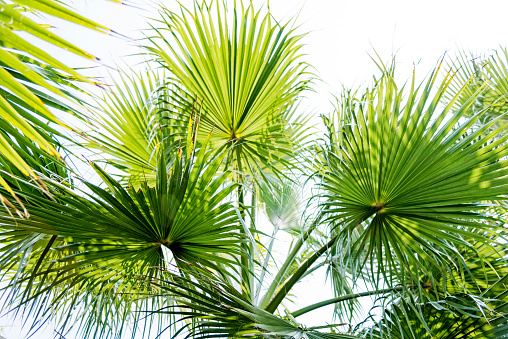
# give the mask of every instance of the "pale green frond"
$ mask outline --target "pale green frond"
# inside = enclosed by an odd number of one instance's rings
[[[461,92],[454,105],[453,109],[457,110],[474,96],[474,101],[465,112],[470,117],[482,111],[482,116],[478,121],[485,124],[501,116],[501,120],[495,125],[498,126],[507,120],[505,115],[508,111],[508,52],[505,47],[494,51],[489,55],[477,55],[461,52],[455,59],[450,61],[450,66],[456,75],[450,85],[445,96],[446,101],[452,100],[456,93]],[[482,93],[477,93],[480,89]]]
[[[157,149],[163,145],[166,152],[166,161],[170,164],[173,160],[174,154],[169,154],[171,150],[186,146],[186,134],[196,104],[190,96],[180,90],[174,80],[157,75],[150,71],[144,74],[133,74],[119,73],[120,77],[111,91],[98,101],[98,107],[95,113],[99,130],[88,135],[93,141],[88,145],[96,150],[101,159],[111,164],[125,172],[122,181],[139,188],[140,183],[146,181],[151,188],[155,184],[156,158]]]
[[[300,232],[301,228],[303,211],[303,204],[302,189],[295,180],[287,179],[278,180],[273,178],[270,182],[266,180],[259,183],[259,198],[263,203],[268,217],[274,227]]]
[[[161,9],[162,18],[153,25],[157,36],[150,38],[151,45],[146,47],[159,63],[177,78],[186,91],[193,94],[202,105],[202,114],[198,139],[203,141],[210,133],[210,142],[215,147],[234,146],[226,161],[227,165],[241,172],[257,173],[260,166],[274,169],[275,163],[288,162],[287,158],[293,156],[293,141],[288,112],[302,91],[306,89],[308,80],[304,79],[307,67],[301,60],[301,36],[295,35],[289,25],[281,25],[273,20],[269,14],[254,10],[252,6],[244,7],[236,4],[228,9],[225,4],[215,1],[210,4],[195,2],[193,11],[183,8],[180,14]]]

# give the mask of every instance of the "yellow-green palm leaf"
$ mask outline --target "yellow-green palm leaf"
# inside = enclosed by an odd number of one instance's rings
[[[42,13],[92,29],[108,33],[110,30],[76,13],[57,1],[49,0],[0,0],[0,118],[20,131],[27,139],[36,142],[39,147],[50,154],[59,157],[59,153],[51,141],[40,130],[48,130],[47,121],[52,122],[70,128],[53,114],[50,109],[56,103],[50,104],[38,87],[50,92],[55,98],[67,96],[57,83],[65,83],[71,80],[89,81],[74,70],[25,38],[17,32],[25,32],[54,46],[88,59],[97,59],[91,55],[55,34],[47,28],[31,19],[22,12],[26,10]],[[9,161],[26,175],[36,176],[28,163],[15,150],[4,136],[0,136],[0,152],[8,157]],[[12,192],[4,179],[0,177],[0,183],[8,192]]]
[[[216,148],[231,143],[237,146],[231,153],[228,160],[238,170],[245,172],[257,171],[261,167],[270,167],[292,154],[294,130],[290,126],[292,115],[290,108],[308,84],[304,77],[306,66],[301,60],[301,36],[295,35],[290,27],[274,21],[269,14],[257,12],[250,6],[246,8],[237,6],[228,11],[225,5],[217,1],[210,4],[195,2],[193,11],[183,8],[180,14],[165,10],[161,11],[162,16],[155,28],[158,36],[150,38],[152,45],[147,47],[161,65],[175,76],[188,93],[196,96],[202,111],[199,140],[204,140],[211,133],[210,141]]]
[[[471,54],[461,53],[451,64],[452,68],[456,71],[456,75],[449,87],[447,92],[446,99],[451,100],[460,89],[461,93],[459,97],[455,102],[454,109],[457,109],[471,98],[476,98],[466,113],[470,116],[484,111],[483,115],[479,122],[483,123],[487,123],[501,116],[504,123],[507,119],[505,113],[508,113],[508,51],[504,48],[495,51],[490,55],[482,55],[478,56]]]

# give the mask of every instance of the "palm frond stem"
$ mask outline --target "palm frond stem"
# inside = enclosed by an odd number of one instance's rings
[[[314,230],[318,224],[319,216],[311,225],[308,230],[304,232],[294,245],[291,251],[287,257],[285,261],[281,267],[278,271],[276,275],[259,304],[259,308],[265,308],[267,306],[280,283],[281,283],[284,276],[300,250],[303,245]]]
[[[286,282],[275,296],[265,308],[266,311],[272,313],[276,310],[279,305],[292,288],[300,279],[317,259],[329,249],[331,248],[339,237],[340,233],[338,233],[330,239],[328,243],[327,243],[318,250],[312,254]]]
[[[241,261],[242,293],[244,297],[250,298],[252,289],[250,276],[251,267],[250,262],[250,257],[249,252],[251,254],[249,241],[244,237],[244,240],[242,242],[242,250],[245,254],[241,256]],[[238,203],[238,207],[240,212],[240,216],[242,220],[246,220],[245,205],[245,195],[244,188],[241,184],[237,187]],[[242,232],[242,235],[245,236],[246,232],[243,228],[240,228],[240,232]]]
[[[344,295],[344,296],[337,297],[322,301],[305,307],[291,313],[291,315],[295,318],[304,314],[325,306],[345,301],[362,297],[376,295],[380,295],[391,292],[396,292],[401,291],[407,288],[403,286],[397,286],[395,287],[363,292]]]

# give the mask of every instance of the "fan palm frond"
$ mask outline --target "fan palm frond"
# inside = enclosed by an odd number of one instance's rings
[[[421,273],[430,273],[422,262],[426,260],[444,269],[448,258],[461,247],[466,247],[482,256],[468,240],[473,240],[489,246],[499,241],[500,222],[480,212],[485,206],[481,202],[502,200],[506,189],[506,161],[507,149],[505,137],[498,138],[498,134],[505,126],[486,132],[498,119],[479,129],[472,128],[474,124],[482,116],[482,112],[466,119],[468,110],[476,98],[472,98],[452,114],[453,101],[443,108],[439,108],[439,103],[452,79],[449,74],[437,88],[437,94],[431,95],[437,75],[437,69],[420,89],[415,88],[414,79],[404,101],[404,91],[398,89],[390,74],[386,75],[360,99],[353,101],[346,112],[340,112],[342,126],[334,129],[342,134],[336,139],[342,142],[333,146],[326,156],[330,163],[324,177],[324,213],[341,228],[341,241],[346,241],[355,232],[361,232],[351,249],[371,260],[373,281],[384,281],[389,284],[410,284],[416,281]],[[467,270],[467,264],[461,259],[455,263],[459,271]],[[460,98],[461,91],[454,98]],[[481,235],[475,229],[483,230]]]
[[[97,150],[102,159],[122,170],[125,174],[122,180],[127,183],[138,187],[141,182],[146,181],[151,188],[155,183],[156,161],[156,150],[163,142],[166,153],[165,155],[168,165],[174,160],[175,153],[170,151],[186,145],[186,136],[189,125],[189,120],[199,108],[195,100],[181,90],[173,79],[166,78],[149,71],[144,74],[132,74],[120,73],[120,79],[111,90],[98,103],[99,107],[95,113],[100,130],[89,135],[92,141],[89,146]]]
[[[269,181],[266,180],[259,183],[259,192],[258,197],[264,204],[267,215],[274,227],[290,230],[298,232],[303,229],[301,220],[303,211],[302,192],[298,182],[293,179],[287,179],[285,178],[281,180],[273,179]]]
[[[246,8],[234,5],[232,11],[228,11],[225,4],[215,1],[210,4],[194,2],[194,11],[183,8],[180,14],[164,9],[160,12],[162,17],[154,28],[157,35],[150,38],[152,45],[146,47],[160,64],[176,77],[186,91],[197,96],[198,103],[202,100],[202,119],[198,140],[204,140],[211,133],[210,141],[213,146],[235,145],[228,156],[227,163],[239,172],[254,173],[265,167],[274,171],[276,163],[285,162],[293,155],[294,138],[300,134],[295,129],[298,124],[292,125],[294,111],[290,109],[302,91],[306,89],[308,80],[303,79],[307,65],[300,61],[301,36],[294,35],[289,25],[281,25],[273,20],[270,15],[257,12],[250,6]]]
[[[91,164],[108,188],[103,188],[84,182],[91,193],[79,192],[66,184],[48,180],[44,181],[51,191],[52,199],[31,191],[15,189],[16,194],[30,203],[31,215],[29,219],[17,218],[2,213],[0,220],[5,237],[2,249],[4,281],[9,281],[9,301],[12,307],[22,308],[28,315],[51,318],[53,306],[60,309],[59,315],[76,307],[87,307],[82,325],[84,332],[105,331],[104,337],[116,335],[125,317],[132,316],[130,305],[136,304],[137,300],[123,295],[132,289],[143,290],[147,288],[136,279],[137,274],[147,274],[152,267],[166,267],[168,261],[174,259],[177,265],[206,267],[233,277],[237,261],[242,254],[239,247],[238,217],[235,208],[226,200],[236,186],[225,184],[228,173],[219,171],[223,156],[203,146],[198,153],[178,151],[176,160],[168,168],[162,149],[158,158],[155,188],[142,183],[139,189],[132,187],[124,188],[95,164]],[[104,326],[102,317],[115,305],[124,305],[108,326]],[[27,245],[19,246],[19,236],[25,237]],[[190,134],[195,135],[197,125],[193,124]],[[45,247],[38,244],[43,240],[47,243]]]

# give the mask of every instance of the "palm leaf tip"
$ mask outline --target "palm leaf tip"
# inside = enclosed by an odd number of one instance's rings
[[[238,338],[247,337],[262,337],[271,336],[286,338],[311,338],[315,339],[326,338],[335,339],[356,338],[355,336],[336,333],[323,333],[306,327],[291,320],[276,316],[254,305],[240,293],[231,284],[221,280],[209,272],[202,272],[198,275],[193,275],[193,279],[174,276],[170,279],[154,281],[154,285],[158,287],[163,294],[179,296],[175,303],[175,307],[170,310],[161,309],[153,313],[171,313],[180,314],[192,320],[188,326],[175,332],[179,334],[186,332],[191,336],[207,338],[220,337]]]
[[[15,1],[0,1],[0,80],[2,84],[0,91],[0,117],[10,127],[2,129],[7,133],[0,136],[0,150],[18,170],[25,175],[38,180],[37,176],[20,151],[14,149],[8,139],[14,136],[19,139],[18,131],[26,138],[22,143],[35,142],[42,150],[55,157],[61,159],[61,155],[48,135],[56,132],[47,122],[55,123],[74,131],[68,124],[53,114],[53,109],[68,113],[72,111],[77,116],[82,116],[61,102],[62,98],[75,100],[68,90],[72,81],[90,82],[89,80],[61,61],[17,33],[22,32],[38,38],[54,47],[62,48],[76,55],[89,59],[96,59],[78,47],[55,34],[45,25],[41,25],[22,12],[27,11],[45,14],[86,27],[101,31],[110,31],[104,27],[82,16],[56,1],[15,0]],[[0,177],[0,184],[9,191],[5,177]],[[13,126],[17,132],[12,131]]]
[[[500,118],[495,126],[499,127],[502,123],[506,122],[506,114],[508,111],[508,74],[507,70],[508,60],[508,51],[504,48],[500,48],[488,54],[479,55],[469,54],[465,52],[460,52],[454,59],[450,58],[448,62],[450,67],[456,70],[456,75],[447,90],[445,97],[446,101],[450,102],[454,98],[456,93],[460,90],[460,95],[456,99],[453,105],[454,110],[458,109],[473,96],[474,101],[465,112],[466,115],[471,116],[483,111],[482,117],[476,122],[479,126],[490,123],[494,119]],[[480,90],[482,95],[475,95]]]
[[[455,338],[469,338],[484,339],[505,338],[508,334],[508,324],[506,320],[506,291],[499,294],[493,291],[499,288],[505,289],[504,284],[506,276],[492,283],[493,290],[487,290],[479,296],[474,296],[463,294],[455,294],[441,300],[424,303],[419,303],[410,298],[401,298],[395,301],[386,312],[382,319],[370,327],[366,328],[359,332],[372,338],[436,338],[440,339]]]

